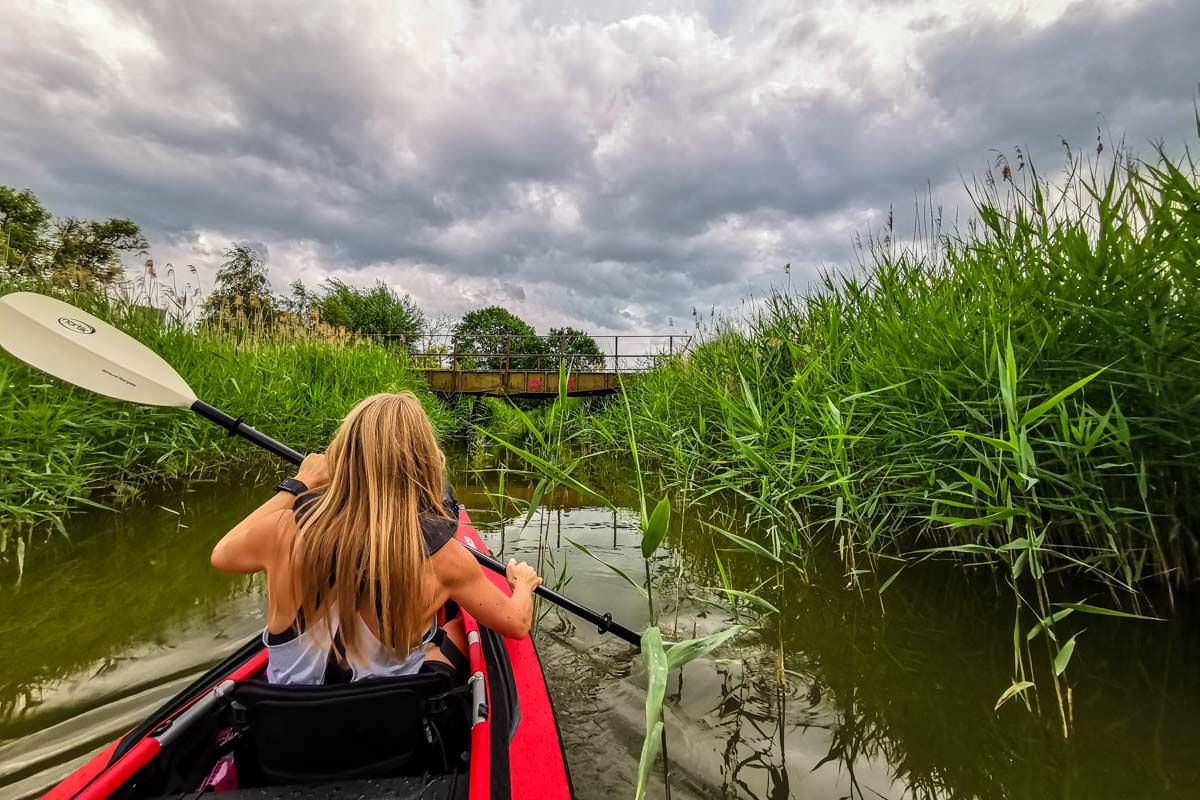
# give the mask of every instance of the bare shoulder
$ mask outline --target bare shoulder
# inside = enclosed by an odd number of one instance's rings
[[[467,552],[466,547],[455,541],[451,541],[437,551],[430,559],[430,563],[442,584],[448,587],[461,584],[473,578],[479,569],[473,557]]]

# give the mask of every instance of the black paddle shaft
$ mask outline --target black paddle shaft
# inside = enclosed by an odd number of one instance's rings
[[[196,400],[191,407],[194,412],[225,429],[232,435],[238,435],[293,464],[300,465],[304,458],[303,454],[277,441],[245,423],[241,417],[236,418],[200,400]],[[640,635],[613,620],[611,614],[596,612],[545,586],[537,586],[534,593],[552,603],[597,626],[600,633],[610,633],[640,649]],[[506,574],[506,566],[501,562],[473,548],[467,547],[480,565],[500,574]]]

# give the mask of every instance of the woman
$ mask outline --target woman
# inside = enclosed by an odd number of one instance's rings
[[[513,594],[509,597],[487,578],[471,554],[453,539],[457,526],[442,504],[443,456],[423,408],[411,392],[372,395],[359,403],[344,419],[325,454],[306,457],[295,479],[283,480],[274,496],[225,535],[211,553],[214,568],[233,573],[267,572],[268,618],[264,639],[269,651],[268,678],[272,683],[312,684],[414,673],[423,670],[465,671],[466,643],[461,618],[438,625],[438,612],[452,600],[483,624],[510,638],[526,637],[532,620],[532,592],[543,581],[528,564],[509,561],[506,575]]]

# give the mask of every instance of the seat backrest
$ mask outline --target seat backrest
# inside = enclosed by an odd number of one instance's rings
[[[345,685],[323,686],[288,686],[249,681],[238,684],[233,693],[233,708],[243,735],[239,749],[239,771],[256,783],[298,783],[456,771],[465,767],[469,738],[469,689],[453,685],[448,675],[421,674],[403,677],[372,679]]]

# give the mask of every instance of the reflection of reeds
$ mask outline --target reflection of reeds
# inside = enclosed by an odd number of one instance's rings
[[[1087,670],[1077,677],[1076,693],[1088,699],[1077,708],[1077,725],[1070,739],[1062,739],[1056,718],[1027,715],[1009,707],[994,714],[995,687],[1006,679],[1005,650],[1012,644],[1011,620],[1001,606],[1004,595],[987,576],[948,575],[941,567],[927,564],[908,571],[904,591],[889,595],[886,612],[845,590],[836,558],[821,554],[812,563],[814,578],[806,587],[765,594],[782,612],[769,620],[761,647],[742,666],[730,665],[733,682],[720,692],[715,725],[730,744],[726,775],[737,765],[742,784],[731,785],[727,797],[771,796],[779,781],[795,783],[812,770],[841,785],[836,796],[914,798],[1001,798],[1162,796],[1188,798],[1200,778],[1190,742],[1191,714],[1200,686],[1192,669],[1199,641],[1183,625],[1126,627],[1118,620],[1094,620],[1088,625],[1094,638]],[[681,540],[692,581],[713,586],[721,583],[708,529],[696,525]],[[771,578],[775,565],[746,553],[727,552],[723,568],[749,587]],[[787,658],[786,713],[769,713],[773,698],[779,704],[770,643],[777,635]],[[788,750],[760,719],[748,720],[741,708],[750,708],[750,717],[785,720]],[[824,756],[804,760],[793,743],[823,744]],[[1053,703],[1052,690],[1047,685],[1044,700]]]
[[[32,551],[32,561],[19,590],[6,581],[0,587],[0,639],[6,643],[0,662],[0,741],[20,737],[25,725],[45,726],[45,719],[20,720],[22,697],[37,697],[45,686],[67,676],[80,681],[99,664],[124,659],[128,650],[142,643],[169,641],[180,629],[192,627],[203,632],[231,599],[254,594],[246,609],[257,608],[262,587],[259,578],[223,575],[210,568],[207,556],[219,536],[262,499],[252,487],[256,476],[252,473],[230,486],[201,486],[185,495],[172,490],[154,494],[153,501],[118,515],[81,516],[69,523],[73,541],[53,541]],[[210,629],[205,636],[223,635]]]

